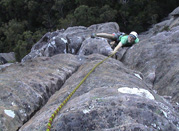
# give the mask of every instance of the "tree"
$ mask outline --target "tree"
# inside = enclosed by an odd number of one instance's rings
[[[146,30],[150,26],[160,21],[162,18],[167,16],[172,10],[178,6],[178,0],[163,0],[162,2],[157,0],[128,0],[127,4],[122,3],[118,0],[74,0],[76,1],[68,0],[6,0],[0,0],[0,7],[1,11],[0,16],[0,52],[9,52],[15,50],[19,61],[24,55],[24,54],[29,52],[32,45],[36,43],[47,31],[53,31],[59,28],[66,28],[70,26],[89,26],[93,24],[101,23],[105,22],[114,21],[118,23],[121,31],[128,33],[133,30],[137,31],[139,33]]]

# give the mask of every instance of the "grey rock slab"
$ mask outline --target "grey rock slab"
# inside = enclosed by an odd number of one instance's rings
[[[178,26],[169,31],[164,31],[152,36],[151,38],[142,40],[137,44],[130,48],[127,52],[123,57],[121,61],[130,68],[141,72],[144,76],[153,89],[157,90],[158,94],[162,95],[171,96],[173,101],[178,102],[179,102],[179,52],[179,38],[178,40],[179,32],[179,26]]]
[[[30,119],[35,113],[38,110],[45,104],[51,95],[55,93],[55,91],[59,90],[65,82],[79,67],[81,62],[79,60],[76,56],[68,54],[63,54],[59,55],[56,55],[50,58],[48,57],[42,57],[38,58],[22,63],[13,64],[7,67],[0,72],[0,106],[0,129],[4,131],[14,131],[21,127],[23,123]]]
[[[165,102],[164,99],[151,90],[146,84],[139,72],[134,71],[127,68],[120,62],[116,60],[110,58],[94,70],[94,71],[86,80],[62,109],[56,117],[53,122],[52,126],[52,130],[72,130],[76,131],[83,130],[123,130],[121,131],[130,130],[170,130],[177,131],[178,126],[179,122],[179,114],[176,112],[174,110],[170,104]],[[94,54],[82,59],[83,63],[80,67],[65,83],[61,89],[52,96],[44,107],[34,115],[35,116],[22,127],[21,126],[20,131],[31,131],[46,130],[46,126],[49,119],[51,115],[57,108],[95,65],[106,57],[100,55]]]

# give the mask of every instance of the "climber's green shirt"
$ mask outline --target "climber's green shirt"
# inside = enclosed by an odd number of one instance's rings
[[[134,44],[138,43],[139,41],[138,37],[133,43],[128,43],[128,35],[125,36],[121,36],[120,35],[119,40],[122,44],[122,46],[132,46]]]

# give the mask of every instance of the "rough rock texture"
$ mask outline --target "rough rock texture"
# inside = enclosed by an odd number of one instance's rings
[[[11,53],[0,53],[0,64],[4,64],[8,62],[12,62],[16,61],[15,57],[15,53],[13,52],[9,52]]]
[[[4,131],[14,131],[21,127],[30,117],[46,103],[49,98],[55,91],[59,90],[69,76],[77,70],[80,65],[80,63],[76,56],[71,55],[67,55],[61,54],[63,55],[56,55],[51,58],[43,57],[29,61],[25,63],[13,64],[6,68],[0,72],[0,128]]]
[[[81,86],[70,100],[62,109],[55,119],[52,125],[52,130],[93,130],[114,131],[119,130],[124,131],[129,130],[134,131],[145,130],[154,131],[152,130],[175,131],[179,130],[179,67],[179,44],[178,8],[166,20],[156,25],[150,30],[139,35],[140,41],[139,43],[129,48],[121,48],[116,55],[117,60],[110,58],[98,67]],[[116,22],[111,22],[85,27],[81,26],[49,32],[43,36],[43,38],[33,46],[31,53],[24,58],[22,63],[8,65],[0,67],[0,130],[7,131],[12,131],[20,129],[20,131],[38,131],[45,130],[49,118],[55,110],[80,82],[85,76],[95,65],[106,57],[111,49],[108,43],[108,39],[100,38],[91,39],[90,34],[96,32],[102,32],[111,33],[119,31],[119,27]],[[40,56],[47,56],[38,58]]]
[[[0,57],[0,65],[6,64],[8,61],[5,59],[3,58],[5,57]]]
[[[172,103],[177,104],[177,108],[179,108],[179,58],[179,38],[178,40],[179,34],[179,18],[177,14],[179,14],[178,10],[179,8],[179,7],[172,12],[166,20],[153,26],[149,31],[140,34],[139,36],[140,42],[137,44],[129,48],[125,48],[121,49],[120,50],[116,55],[117,55],[117,59],[122,61],[124,64],[129,66],[129,68],[140,71],[144,75],[144,79],[145,79],[149,86],[153,87],[157,92],[159,94],[167,97]]]
[[[108,56],[109,54],[112,50],[112,49],[109,45],[108,41],[105,39],[98,38],[92,39],[94,38],[89,38],[85,40],[82,45],[79,52],[79,55],[89,55],[95,53],[99,53]]]
[[[73,130],[77,131],[82,130],[119,130],[123,131],[130,130],[161,130],[166,131],[168,130],[177,131],[178,126],[179,122],[179,114],[173,110],[172,106],[164,101],[161,97],[154,93],[151,89],[147,87],[144,80],[140,77],[140,73],[126,68],[122,63],[113,59],[109,59],[97,68],[81,86],[70,100],[64,107],[57,116],[53,123],[52,130]],[[96,64],[101,61],[105,57],[98,55],[90,55],[86,60],[86,62],[79,68],[77,72],[72,75],[66,82],[60,90],[53,95],[45,106],[29,121],[19,130],[21,131],[34,131],[45,130],[48,120],[52,113],[69,94],[78,84],[82,79],[94,66]]]
[[[0,72],[4,71],[7,67],[13,64],[14,63],[5,63],[7,64],[0,65]]]
[[[172,98],[175,102],[179,102],[179,38],[178,40],[179,34],[179,26],[172,28],[169,32],[165,31],[157,34],[149,39],[145,40],[141,40],[139,44],[137,44],[131,48],[130,48],[122,59],[122,62],[127,65],[132,69],[140,71],[144,76],[148,82],[153,88],[157,90],[158,94],[163,95],[171,96]]]
[[[80,48],[84,40],[88,39],[91,35],[91,34],[95,32],[97,33],[101,32],[110,33],[118,32],[119,31],[119,27],[117,23],[113,22],[108,22],[110,23],[106,23],[93,25],[87,28],[87,27],[82,26],[74,27],[70,27],[65,30],[64,29],[55,31],[56,32],[49,32],[44,35],[32,48],[30,53],[22,59],[22,62],[26,61],[26,60],[41,56],[52,56],[56,54],[66,53],[77,54],[78,54]],[[108,52],[105,52],[105,54],[108,54]],[[97,52],[100,53],[101,55],[101,52]],[[110,47],[109,44],[108,47]],[[102,54],[104,53],[103,51]]]
[[[172,11],[169,15],[176,17],[174,16],[178,17],[179,15],[179,7],[176,8],[176,9]]]

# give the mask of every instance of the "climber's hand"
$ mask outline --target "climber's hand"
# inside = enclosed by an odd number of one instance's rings
[[[109,56],[115,53],[114,51],[110,51],[108,54],[108,56]]]
[[[109,43],[111,44],[109,45],[114,45],[115,43],[115,41],[113,41]]]

